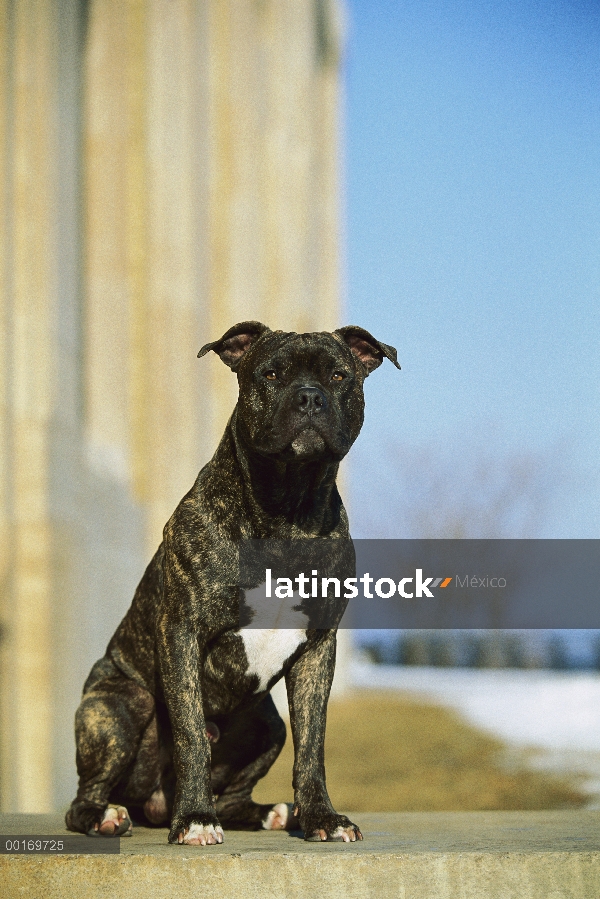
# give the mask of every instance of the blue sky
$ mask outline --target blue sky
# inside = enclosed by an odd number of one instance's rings
[[[346,61],[346,321],[362,325],[398,349],[402,373],[387,363],[366,382],[367,420],[350,462],[352,523],[354,536],[370,536],[368,521],[375,501],[379,519],[389,523],[385,536],[402,536],[398,518],[404,490],[395,476],[404,454],[444,459],[443,467],[468,486],[473,461],[482,455],[501,467],[522,454],[561,466],[540,536],[600,537],[600,455],[600,4],[589,2],[489,0],[348,0],[349,28]]]

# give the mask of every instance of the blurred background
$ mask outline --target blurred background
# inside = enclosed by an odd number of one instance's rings
[[[125,611],[169,515],[212,453],[235,402],[236,380],[216,359],[195,360],[199,347],[242,319],[256,318],[275,328],[304,331],[357,323],[398,348],[402,372],[386,364],[366,383],[366,423],[342,475],[354,537],[515,537],[594,538],[598,536],[598,382],[600,123],[599,8],[587,1],[402,0],[0,0],[0,722],[0,805],[3,811],[43,812],[66,806],[75,792],[73,717],[85,678]],[[595,635],[344,633],[328,734],[330,793],[345,808],[547,808],[591,803],[600,791],[600,692]],[[290,795],[289,749],[260,789]]]

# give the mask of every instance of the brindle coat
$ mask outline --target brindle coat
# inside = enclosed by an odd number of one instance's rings
[[[324,752],[326,708],[335,666],[336,629],[308,630],[290,656],[272,671],[266,689],[259,688],[259,676],[250,669],[239,627],[239,599],[236,545],[242,539],[348,538],[348,520],[336,486],[338,465],[358,435],[364,418],[363,379],[387,357],[398,367],[395,350],[354,325],[331,333],[275,333],[259,322],[245,322],[232,327],[221,339],[202,348],[199,357],[212,350],[238,374],[240,397],[218,449],[166,525],[163,540],[137,588],[132,605],[87,680],[76,718],[78,793],[65,818],[69,829],[86,833],[130,831],[128,813],[123,809],[113,827],[104,825],[108,803],[128,803],[133,816],[143,810],[152,823],[170,822],[169,842],[221,843],[221,825],[249,829],[264,827],[273,806],[253,803],[252,789],[274,762],[285,741],[285,728],[268,691],[283,675],[286,682],[295,755],[293,774],[294,817],[278,826],[301,826],[306,839],[362,839],[358,826],[333,810],[325,785]]]

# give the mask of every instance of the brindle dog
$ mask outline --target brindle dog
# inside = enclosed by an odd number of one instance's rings
[[[156,825],[170,823],[169,842],[202,845],[223,842],[222,825],[238,829],[303,829],[306,840],[362,840],[359,827],[333,809],[325,786],[324,745],[327,702],[334,672],[336,628],[260,632],[262,644],[250,646],[240,629],[237,544],[243,539],[349,538],[348,520],[335,483],[338,466],[361,430],[364,410],[363,381],[386,357],[398,367],[395,350],[354,325],[329,333],[283,333],[256,322],[243,322],[200,350],[199,357],[212,350],[239,376],[239,399],[220,445],[166,525],[163,540],[137,588],[132,605],[87,680],[76,718],[78,793],[66,816],[67,828],[92,835],[128,835],[136,815]],[[259,805],[250,798],[254,785],[267,773],[285,742],[285,726],[268,691],[283,676],[286,682],[295,755],[293,772],[294,804]]]

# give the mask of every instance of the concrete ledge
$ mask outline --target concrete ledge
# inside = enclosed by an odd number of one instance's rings
[[[131,899],[170,899],[175,896],[213,896],[222,899],[324,899],[331,897],[393,899],[597,899],[600,895],[600,811],[563,811],[555,812],[499,812],[356,814],[366,839],[361,844],[310,844],[289,833],[227,833],[224,845],[202,848],[168,846],[164,829],[135,828],[133,838],[121,840],[121,855],[0,856],[0,892],[4,898],[23,897],[34,899]],[[0,815],[0,835],[66,833],[60,816]],[[90,838],[81,837],[83,852]]]

